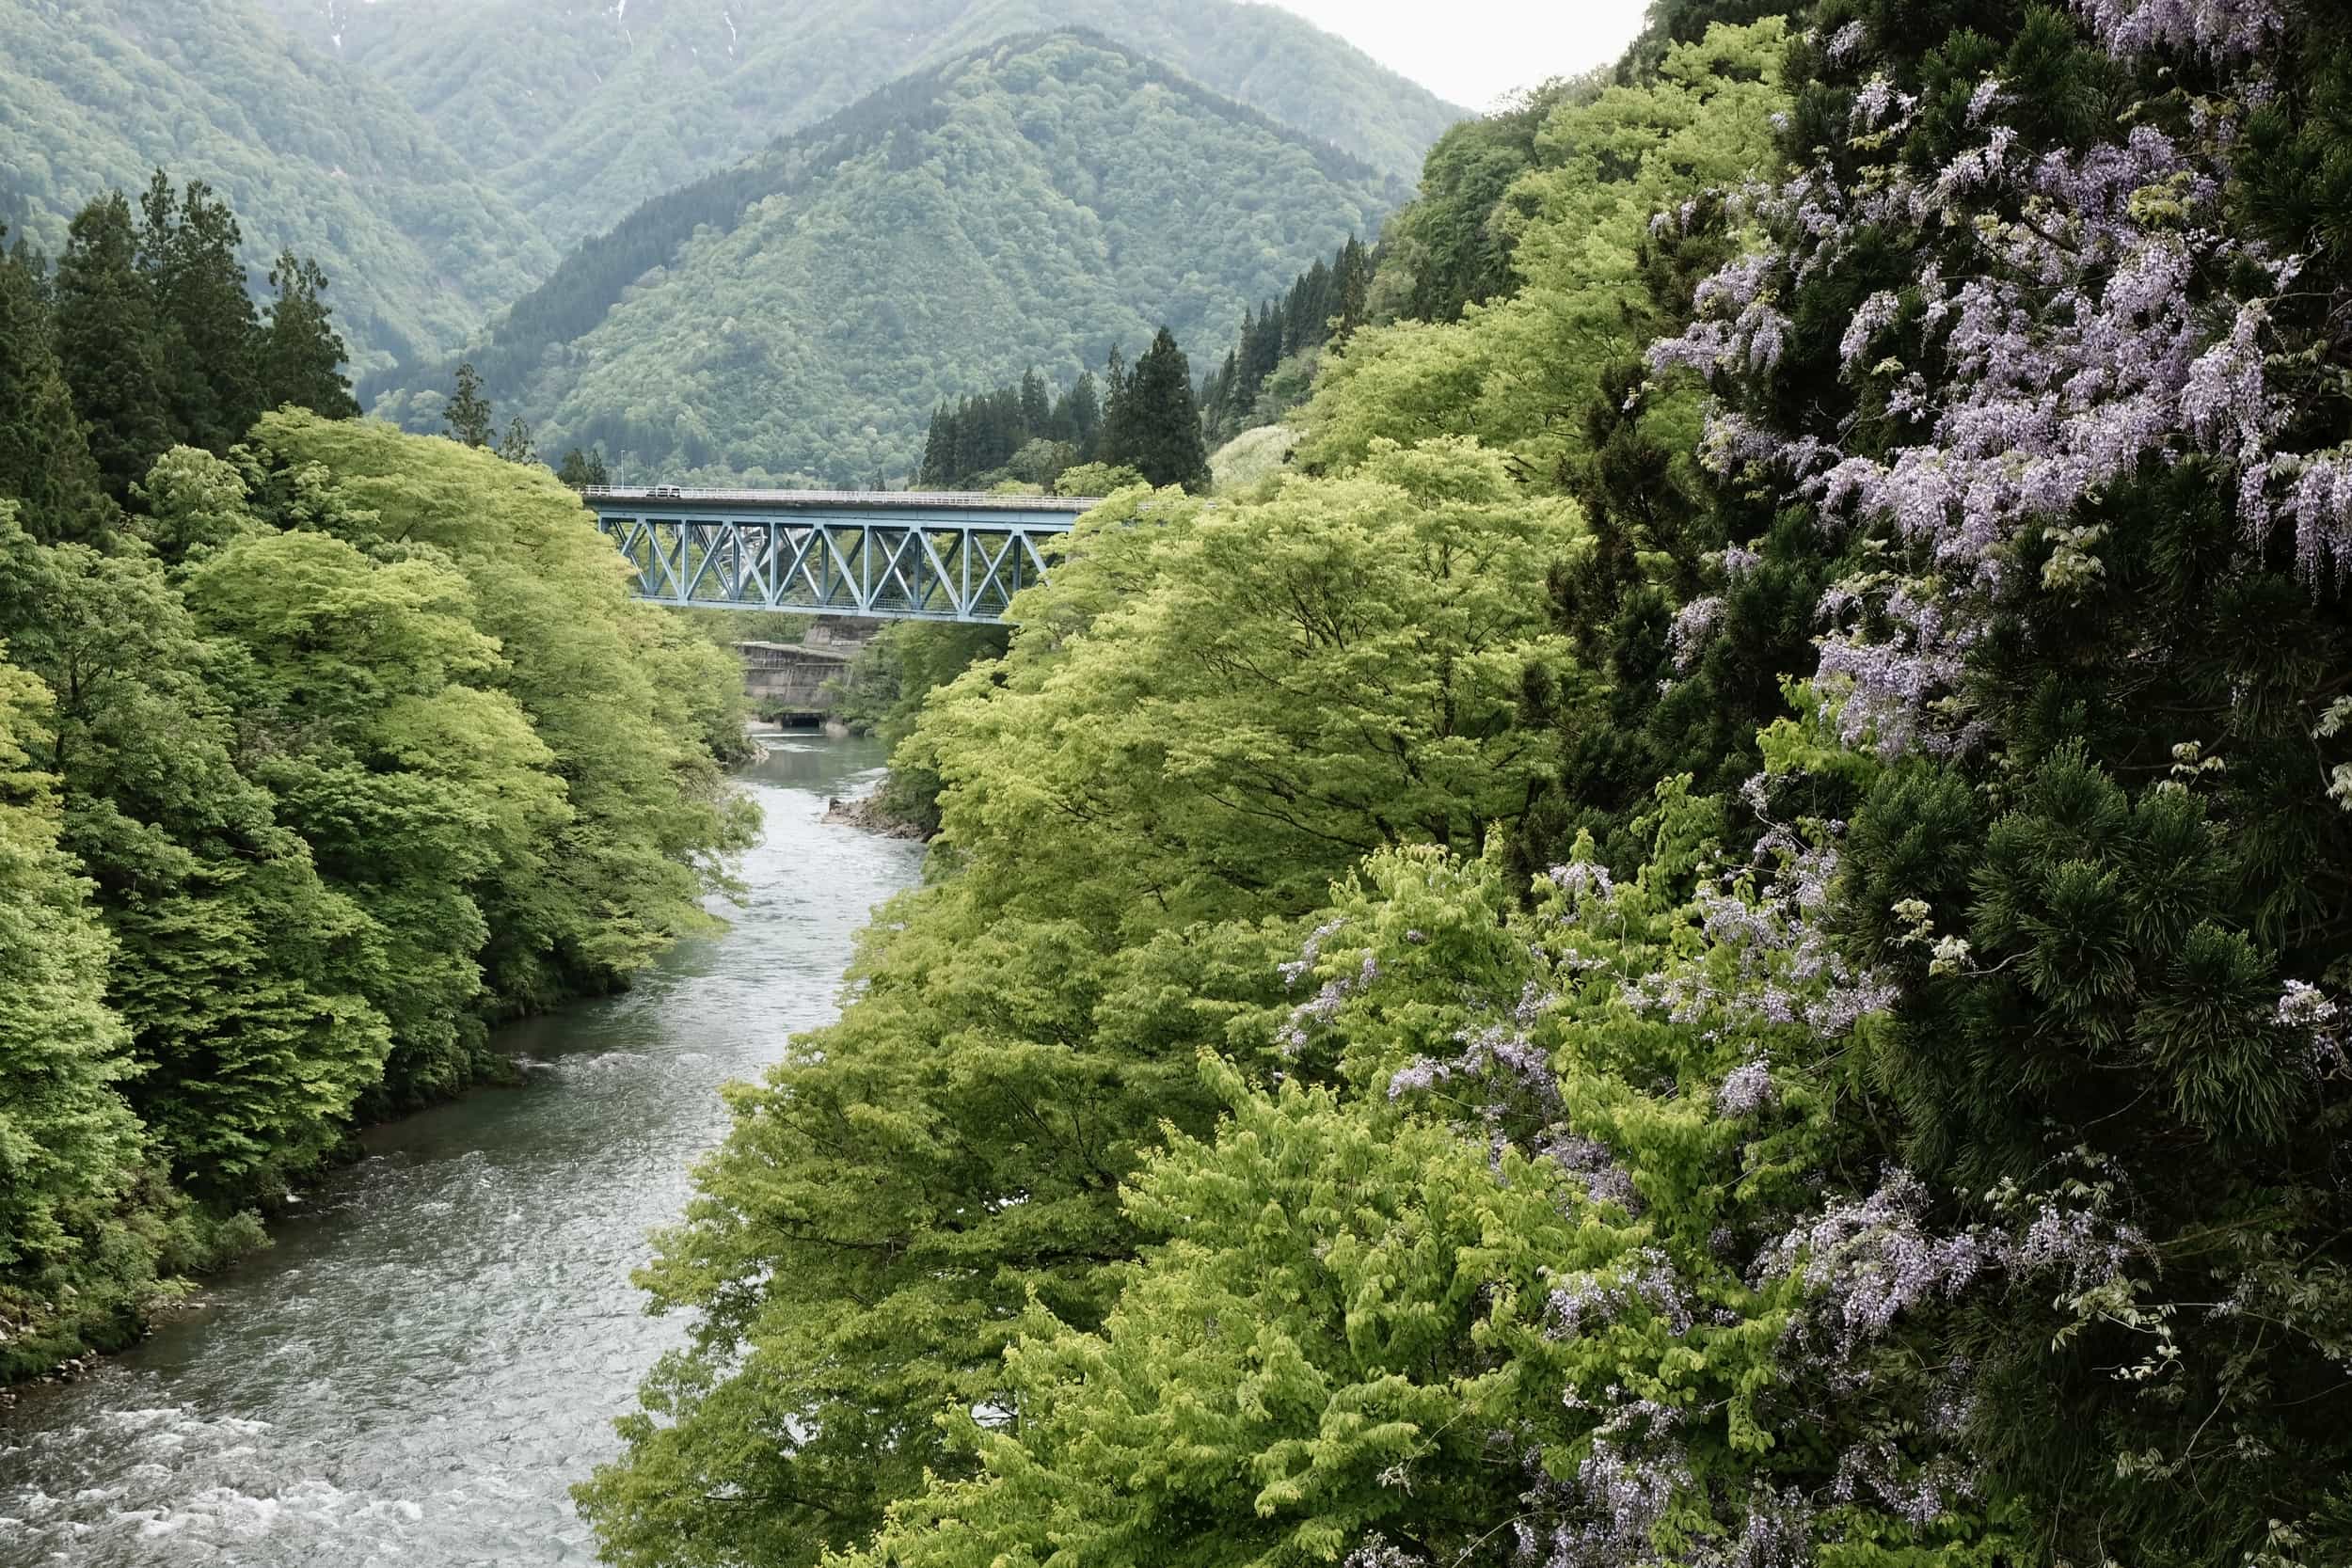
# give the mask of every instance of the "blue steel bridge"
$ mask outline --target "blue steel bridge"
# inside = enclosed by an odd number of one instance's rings
[[[1013,594],[1045,578],[1043,547],[1098,502],[1092,499],[1012,497],[955,493],[719,490],[591,486],[581,494],[604,532],[637,569],[636,597],[666,605],[968,623],[1001,623]]]

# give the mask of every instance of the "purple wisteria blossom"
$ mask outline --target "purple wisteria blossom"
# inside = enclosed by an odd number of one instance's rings
[[[1677,1338],[1691,1332],[1694,1320],[1671,1259],[1660,1249],[1647,1246],[1623,1260],[1624,1273],[1615,1277],[1586,1275],[1554,1290],[1547,1301],[1544,1331],[1553,1338],[1567,1339],[1619,1321],[1636,1305],[1645,1307]]]
[[[1768,1060],[1759,1056],[1744,1063],[1726,1076],[1717,1092],[1716,1106],[1719,1114],[1728,1117],[1744,1117],[1772,1105],[1776,1093]]]
[[[1278,970],[1286,987],[1295,984],[1298,980],[1313,971],[1319,960],[1323,943],[1346,925],[1345,916],[1338,916],[1321,925],[1311,933],[1302,947],[1299,958],[1279,965]]]
[[[1656,1548],[1655,1531],[1677,1497],[1693,1485],[1686,1450],[1675,1434],[1682,1420],[1681,1412],[1612,1388],[1612,1414],[1597,1428],[1570,1482],[1541,1479],[1522,1500],[1528,1513],[1552,1521],[1545,1528],[1521,1520],[1513,1525],[1518,1561],[1542,1568],[1628,1568],[1666,1562]]]
[[[1689,601],[1678,611],[1669,629],[1668,641],[1676,671],[1686,672],[1695,663],[1724,613],[1727,605],[1721,596],[1708,595]]]
[[[1898,1318],[1935,1299],[1949,1299],[1973,1281],[1989,1262],[1982,1243],[1969,1235],[1935,1236],[1926,1227],[1929,1193],[1915,1176],[1900,1169],[1890,1171],[1878,1189],[1863,1199],[1839,1202],[1795,1228],[1760,1255],[1756,1268],[1760,1280],[1797,1274],[1815,1293],[1814,1323],[1839,1359],[1851,1361],[1863,1346],[1883,1338]]]
[[[1327,979],[1314,997],[1294,1007],[1276,1036],[1277,1047],[1285,1057],[1295,1057],[1307,1046],[1310,1025],[1330,1025],[1349,997],[1377,982],[1382,972],[1375,956],[1366,953],[1357,973]],[[1336,919],[1311,935],[1299,961],[1279,966],[1287,985],[1319,961],[1320,942],[1335,932],[1343,922]]]
[[[2106,142],[2030,157],[1998,117],[2003,88],[1989,78],[1973,94],[1966,120],[1983,135],[1938,169],[1889,165],[1877,179],[1844,186],[1827,166],[1730,198],[1730,207],[1782,237],[1779,246],[1739,257],[1698,289],[1692,324],[1649,349],[1653,368],[1694,370],[1732,396],[1709,414],[1700,457],[1727,478],[1777,482],[1814,502],[1826,527],[1883,528],[1908,547],[1919,576],[1840,585],[1822,605],[1820,678],[1846,742],[1947,753],[1979,744],[1982,733],[1947,702],[1988,599],[2036,586],[2014,567],[2020,541],[2050,530],[2058,548],[2039,585],[2059,593],[2101,576],[2096,528],[2068,526],[2090,500],[2149,466],[2201,453],[2235,466],[2238,520],[2253,544],[2291,530],[2296,567],[2308,580],[2341,583],[2352,570],[2352,450],[2280,452],[2272,445],[2287,423],[2286,395],[2265,377],[2269,312],[2265,299],[2238,301],[2218,333],[2199,284],[2245,264],[2283,291],[2300,264],[2233,237],[2219,205],[2229,170],[2221,136],[2186,148],[2145,122]],[[1876,382],[1907,437],[1892,447],[1840,450],[1847,434],[1771,430],[1734,405],[1737,392],[1777,362],[1788,325],[1772,303],[1841,262],[1861,235],[1909,229],[1930,255],[1963,236],[1972,253],[1948,276],[1931,261],[1906,291],[1873,293],[1851,316],[1839,345],[1846,374]],[[2078,8],[2118,54],[2168,45],[2232,58],[2256,52],[2279,27],[2278,11],[2258,0],[2079,0]],[[1900,127],[1914,105],[1883,75],[1854,92],[1854,135],[1875,136]],[[1899,327],[1907,341],[1878,348]]]
[[[1607,867],[1592,862],[1579,860],[1551,867],[1549,873],[1549,879],[1579,900],[1590,895],[1607,899],[1614,895],[1614,885]]]
[[[1706,963],[1683,964],[1639,977],[1621,986],[1621,998],[1638,1010],[1661,1013],[1672,1022],[1706,1026],[1709,1035],[1749,1025],[1804,1025],[1823,1040],[1844,1037],[1865,1018],[1891,1010],[1900,992],[1892,977],[1848,958],[1823,926],[1839,856],[1834,842],[1804,848],[1785,827],[1774,826],[1759,843],[1759,855],[1787,852],[1788,863],[1757,894],[1744,897],[1731,886],[1702,886],[1693,896],[1705,933],[1713,948],[1736,955],[1736,973],[1727,980]]]
[[[1813,1294],[1810,1315],[1792,1329],[1793,1336],[1818,1343],[1839,1363],[1853,1366],[1863,1349],[1883,1338],[1899,1320],[1937,1301],[1951,1299],[1987,1274],[2058,1282],[2069,1295],[2079,1297],[2120,1279],[2127,1260],[2147,1244],[2138,1231],[2106,1215],[2096,1200],[2089,1208],[2042,1196],[2020,1227],[1987,1227],[1939,1235],[1929,1227],[1930,1195],[1926,1185],[1908,1171],[1894,1167],[1867,1197],[1836,1201],[1760,1252],[1753,1269],[1756,1283],[1797,1276]]]
[[[2279,8],[2267,0],[2074,0],[2075,6],[2113,54],[2124,57],[2169,46],[2217,58],[2235,58],[2252,55],[2277,38],[2284,24]]]
[[[1566,1171],[1583,1186],[1588,1199],[1595,1204],[1613,1204],[1638,1217],[1644,1206],[1632,1179],[1605,1144],[1564,1129],[1555,1129],[1537,1140],[1536,1151]]]
[[[2286,982],[2277,1005],[2273,1021],[2299,1037],[2305,1043],[2306,1057],[2314,1072],[2323,1074],[2352,1071],[2352,1025],[2347,1025],[2343,1007],[2312,985],[2296,979]]]

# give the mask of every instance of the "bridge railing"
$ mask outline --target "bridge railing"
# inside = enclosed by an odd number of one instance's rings
[[[877,492],[739,492],[593,487],[582,494],[605,532],[637,569],[637,597],[664,604],[882,618],[1000,623],[1014,594],[1046,578],[1046,549],[1092,501],[1072,499]]]

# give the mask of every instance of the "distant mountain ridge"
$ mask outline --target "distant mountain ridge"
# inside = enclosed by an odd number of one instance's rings
[[[842,482],[910,471],[930,410],[939,400],[1017,376],[1029,364],[1064,380],[1120,341],[1134,355],[1162,321],[1200,350],[1223,351],[1206,341],[1353,233],[1368,233],[1406,191],[1403,183],[1095,34],[1069,31],[1008,40],[912,75],[739,166],[660,197],[577,252],[469,350],[502,413],[521,413],[539,425],[544,449],[602,441],[621,471]],[[451,367],[425,368],[379,403],[379,411],[429,426]]]
[[[285,246],[319,258],[333,282],[327,297],[362,370],[450,345],[554,267],[558,253],[506,198],[474,179],[467,164],[396,95],[363,72],[298,43],[250,0],[0,0],[0,217],[54,254],[75,210],[108,188],[140,189],[159,164],[177,179],[202,178],[225,195],[238,214],[257,264]]]
[[[1332,36],[1276,6],[1220,0],[267,0],[303,36],[397,91],[488,182],[563,247],[603,230],[640,202],[740,158],[854,102],[891,80],[998,40],[1076,25],[1089,27],[1295,129],[1410,180],[1430,142],[1466,114]]]

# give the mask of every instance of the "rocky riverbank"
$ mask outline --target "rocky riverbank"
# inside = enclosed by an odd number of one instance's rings
[[[914,841],[925,840],[929,835],[921,826],[893,815],[884,809],[876,796],[868,795],[852,800],[829,799],[822,820],[827,823],[847,826],[884,837]]]

